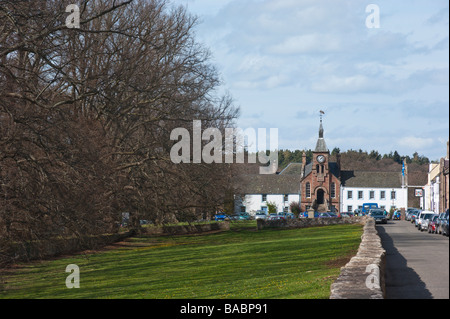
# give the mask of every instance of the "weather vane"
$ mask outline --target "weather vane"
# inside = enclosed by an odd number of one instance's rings
[[[322,110],[320,110],[320,121],[322,122],[323,115],[326,113]]]

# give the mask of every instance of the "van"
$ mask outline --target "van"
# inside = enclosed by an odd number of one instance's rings
[[[364,203],[362,207],[362,212],[364,215],[368,214],[371,209],[376,209],[378,208],[378,204],[376,203]]]

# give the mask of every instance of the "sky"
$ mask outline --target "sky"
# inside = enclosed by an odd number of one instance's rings
[[[186,5],[188,11],[200,19],[195,31],[197,40],[212,52],[211,62],[217,67],[223,83],[221,90],[229,92],[242,111],[237,123],[238,128],[278,128],[279,149],[314,149],[318,136],[320,110],[324,111],[323,123],[326,143],[330,151],[337,146],[342,152],[350,149],[367,151],[376,150],[383,154],[397,151],[402,155],[411,155],[416,152],[435,161],[446,156],[446,144],[449,138],[449,5],[447,0],[411,0],[405,1],[363,0],[171,0],[174,5]],[[376,12],[365,9],[372,3],[379,9],[379,28],[369,28]]]

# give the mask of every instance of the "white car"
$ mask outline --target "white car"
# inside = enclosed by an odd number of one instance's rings
[[[436,215],[434,212],[430,211],[423,211],[419,216],[417,220],[417,226],[419,230],[423,231],[428,229],[428,224],[432,217]]]

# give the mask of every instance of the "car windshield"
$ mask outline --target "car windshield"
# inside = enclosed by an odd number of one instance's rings
[[[382,211],[371,211],[371,216],[383,216],[384,214],[384,212]]]
[[[421,217],[424,219],[429,219],[435,215],[433,214],[425,214]]]

